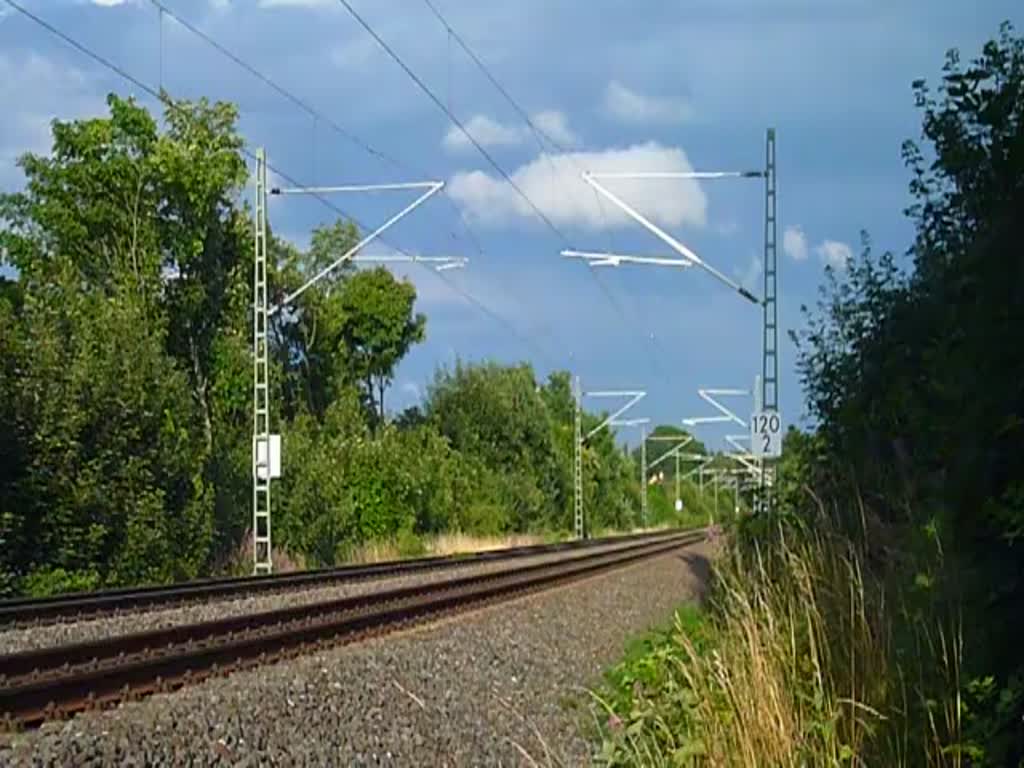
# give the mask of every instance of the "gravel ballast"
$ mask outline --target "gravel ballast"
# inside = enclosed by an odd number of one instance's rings
[[[479,564],[457,565],[436,570],[422,571],[395,577],[375,578],[333,584],[329,586],[295,588],[278,592],[202,602],[185,603],[172,607],[119,614],[109,614],[79,621],[49,624],[33,627],[0,628],[0,653],[12,653],[100,639],[129,633],[160,629],[276,609],[338,599],[418,584],[429,584],[457,578],[554,561],[567,557],[566,553],[552,553],[543,555]],[[627,542],[573,552],[569,557],[580,557],[600,551],[611,552],[631,544]]]
[[[583,709],[568,708],[567,702],[585,700],[584,688],[598,683],[601,671],[620,657],[630,636],[666,619],[679,603],[697,596],[706,580],[710,544],[698,544],[582,581],[408,631],[205,682],[170,695],[160,695],[107,712],[82,715],[69,722],[47,724],[37,731],[7,738],[12,745],[0,748],[0,765],[400,765],[407,766],[516,765],[582,765],[588,763],[591,747],[580,731]]]

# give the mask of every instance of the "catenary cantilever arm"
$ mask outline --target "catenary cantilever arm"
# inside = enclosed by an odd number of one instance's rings
[[[582,438],[584,442],[606,426],[633,426],[618,418],[647,395],[645,391],[597,391],[584,393],[588,396],[595,397],[631,397],[630,401],[606,418],[597,426],[591,430]],[[642,421],[636,421],[636,424],[646,423],[646,419]]]
[[[686,268],[693,266],[693,262],[685,259],[666,257],[640,256],[624,254],[618,254],[602,252],[594,252],[566,249],[560,252],[561,256],[568,258],[578,258],[586,261],[592,266],[608,266],[617,267],[624,263]]]
[[[737,292],[744,298],[756,304],[761,304],[760,300],[749,291],[701,259],[697,254],[656,225],[607,189],[596,180],[593,174],[586,172],[582,175],[583,180],[603,196],[618,207],[625,213],[685,258],[706,271],[721,282]]]
[[[419,188],[428,187],[426,191],[415,200],[357,243],[340,257],[323,269],[286,297],[278,304],[269,310],[268,315],[273,315],[284,307],[289,305],[310,287],[346,261],[352,258],[354,254],[378,237],[397,222],[443,188],[445,182],[426,182],[413,185],[373,185],[375,189],[386,188]],[[355,191],[355,188],[332,188],[336,191]],[[303,188],[298,188],[295,193],[301,192]],[[278,190],[283,194],[285,190]]]
[[[734,178],[764,178],[764,171],[664,171],[642,172],[590,172],[591,178],[600,179],[685,179],[708,180]]]
[[[682,457],[681,450],[695,439],[689,435],[679,437],[684,438],[679,444],[674,446],[655,460],[647,465],[648,472],[662,462],[678,454]],[[657,440],[657,436],[647,438],[652,441]]]
[[[357,255],[352,258],[353,263],[411,263],[429,265],[436,271],[440,271],[463,268],[468,262],[468,258],[462,257],[426,257],[414,255],[410,256],[392,255]]]

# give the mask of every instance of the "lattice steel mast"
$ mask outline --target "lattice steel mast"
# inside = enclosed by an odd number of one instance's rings
[[[765,196],[765,241],[764,245],[763,344],[761,386],[761,410],[778,412],[778,333],[776,233],[777,228],[775,130],[769,127],[766,139]],[[775,463],[770,459],[765,459],[761,476],[762,509],[769,513],[772,508],[772,489],[775,485]]]
[[[574,421],[574,531],[576,539],[582,539],[584,535],[583,505],[582,456],[583,447],[582,434],[582,394],[579,377],[577,376],[574,383],[575,406]]]
[[[704,271],[748,301],[761,305],[763,315],[761,376],[755,397],[758,413],[775,416],[774,424],[782,424],[778,412],[778,331],[776,233],[777,227],[775,159],[775,129],[769,128],[766,135],[766,162],[763,170],[731,171],[686,171],[680,170],[583,172],[582,179],[600,195],[670,248],[677,256],[639,255],[565,249],[561,253],[563,257],[581,259],[593,267],[617,267],[628,264],[686,269],[695,267]],[[760,299],[663,229],[605,186],[603,182],[618,180],[688,179],[693,180],[737,179],[760,179],[765,179],[765,196],[764,295]],[[764,509],[770,509],[770,490],[774,483],[775,466],[771,457],[779,455],[777,446],[756,448],[758,473],[761,479],[758,500],[764,500]]]
[[[648,500],[647,453],[646,449],[647,439],[646,427],[641,426],[641,527],[646,527],[648,523]]]
[[[351,260],[368,261],[402,261],[431,263],[437,271],[464,266],[466,259],[447,257],[389,256],[357,258],[359,251],[442,189],[443,181],[425,181],[379,184],[365,184],[322,187],[268,188],[266,152],[261,147],[256,154],[254,237],[253,359],[254,363],[253,437],[252,448],[254,574],[266,574],[272,572],[271,519],[271,486],[273,479],[279,476],[281,459],[280,437],[270,431],[269,317],[289,306],[305,292],[341,265]],[[267,231],[267,195],[296,195],[338,193],[365,193],[419,190],[419,196],[372,231],[272,307],[268,302]]]
[[[574,531],[577,538],[583,538],[587,533],[583,509],[582,453],[585,441],[607,426],[635,426],[647,423],[648,418],[624,420],[619,417],[646,396],[646,392],[634,390],[622,391],[594,391],[584,393],[581,387],[579,377],[576,376],[574,385],[575,407],[574,432],[575,455],[574,468]],[[593,397],[614,398],[629,397],[629,401],[603,420],[586,434],[582,434],[582,400],[584,395]]]
[[[267,204],[266,157],[264,149],[258,149],[257,156],[255,200],[254,309],[253,317],[254,409],[252,455],[253,489],[253,536],[254,570],[256,574],[270,573],[272,568],[271,543],[270,448],[270,415],[268,317],[269,311],[267,291]]]

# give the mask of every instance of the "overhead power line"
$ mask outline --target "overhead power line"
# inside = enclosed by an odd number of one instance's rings
[[[535,134],[545,140],[558,151],[567,154],[568,150],[535,124],[529,115],[502,85],[473,50],[458,33],[430,0],[423,1],[434,15],[446,29],[448,33],[458,44],[484,74],[491,83],[508,102]]]
[[[378,149],[281,85],[259,70],[207,33],[197,27],[158,0],[150,0],[151,4],[161,12],[201,39],[223,55],[317,121],[322,122],[339,134],[372,156],[382,160],[399,170],[425,177],[429,174]],[[451,205],[477,254],[483,258],[484,251],[478,237],[470,226],[462,209],[458,206],[445,189],[442,193]],[[510,323],[441,275],[437,275],[448,287],[494,319],[511,328]],[[519,337],[532,351],[539,352],[544,361],[550,363],[550,357],[538,346],[525,337]],[[454,239],[459,237],[452,231]],[[390,246],[401,253],[401,249]]]
[[[403,163],[390,155],[374,147],[354,133],[346,129],[335,121],[320,112],[287,89],[281,86],[212,37],[182,17],[158,0],[150,0],[151,4],[164,14],[201,39],[271,89],[318,121],[324,123],[369,154],[402,170],[407,170]]]
[[[469,132],[462,123],[444,103],[405,62],[377,33],[353,7],[347,0],[338,0],[360,25],[403,70],[410,78],[467,138],[495,170],[530,207],[536,215],[565,245],[570,241],[564,234],[521,188],[484,147]]]
[[[425,4],[445,29],[450,39],[456,42],[525,123],[536,138],[541,153],[547,160],[554,180],[558,183],[558,175],[551,158],[546,155],[544,141],[566,157],[582,174],[583,170],[571,151],[538,126],[528,113],[502,84],[470,46],[454,28],[431,0],[423,0]],[[599,289],[615,310],[622,322],[627,325],[633,325],[635,333],[641,331],[627,319],[625,311],[595,271],[588,268],[588,272],[593,278]],[[591,190],[603,220],[607,223],[607,216],[603,201],[595,190]],[[652,357],[651,361],[663,379],[669,378],[657,357]],[[650,340],[660,354],[666,354],[652,332]],[[614,244],[609,233],[610,251],[614,251]],[[468,134],[464,128],[463,133]]]
[[[166,90],[158,90],[147,84],[117,64],[72,37],[41,17],[24,7],[14,0],[3,0],[12,8],[52,34],[85,56],[111,71],[169,108],[176,110],[181,108],[177,101],[170,96]],[[519,332],[513,324],[443,276],[431,270],[435,274],[454,291],[509,329],[513,335],[534,351],[540,351],[540,356],[547,361],[551,359],[529,339]],[[340,216],[350,220],[363,230],[372,231],[372,229],[325,197],[317,193],[311,193],[313,197]],[[267,168],[291,185],[298,187],[305,186],[283,170],[267,163]],[[248,158],[255,161],[256,154],[243,145],[240,151]],[[399,253],[411,257],[406,250],[385,241],[380,240]]]
[[[353,132],[342,126],[336,121],[269,77],[214,38],[178,14],[158,0],[149,0],[152,5],[165,15],[198,37],[241,68],[314,119],[314,124],[322,122],[344,138],[370,155],[402,171],[425,177],[430,174],[377,148]],[[483,256],[483,250],[478,239],[459,208],[444,189],[442,193],[456,212],[459,220],[479,256]]]
[[[545,141],[556,150],[570,159],[579,171],[583,171],[569,149],[556,140],[538,126],[528,113],[499,81],[476,53],[458,33],[430,0],[423,1],[447,31],[449,42],[454,39],[463,50],[527,125],[536,139],[539,149],[547,160],[553,178],[557,181],[557,175],[551,158],[547,156],[544,145]],[[606,221],[606,213],[603,201],[595,191],[591,190],[602,217]]]
[[[431,273],[463,297],[483,313],[508,328],[518,340],[535,353],[545,363],[553,370],[558,367],[549,355],[525,333],[521,332],[506,319],[487,306],[474,296],[458,287],[442,273],[432,270]]]
[[[171,97],[167,91],[155,89],[105,57],[76,40],[44,19],[33,13],[13,0],[4,0],[7,4],[81,53],[119,76],[174,111],[181,108],[177,101]],[[313,194],[317,199],[341,216],[351,220],[364,230],[368,228],[356,218],[346,212],[331,201],[319,194]],[[292,185],[304,186],[283,170],[267,163],[267,168]],[[256,154],[243,145],[240,151],[251,160],[256,160]]]

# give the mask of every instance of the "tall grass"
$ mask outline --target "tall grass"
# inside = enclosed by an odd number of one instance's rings
[[[389,561],[412,557],[442,555],[454,555],[547,543],[567,538],[569,534],[512,534],[489,536],[452,532],[426,536],[418,536],[412,533],[354,544],[344,549],[342,559],[339,563],[365,564]],[[219,563],[215,565],[214,572],[219,574],[242,575],[252,572],[252,533],[248,530],[236,547]],[[305,570],[311,566],[303,555],[289,550],[277,543],[274,548],[274,571],[282,573]]]
[[[367,564],[415,557],[456,555],[560,542],[572,538],[568,531],[554,531],[545,533],[513,533],[497,535],[483,535],[460,532],[448,532],[421,536],[410,532],[391,537],[350,544],[341,551],[339,564]],[[220,562],[214,565],[214,573],[220,574],[243,575],[252,571],[252,533],[248,530],[237,546]],[[304,570],[311,566],[303,555],[289,550],[278,544],[274,546],[274,568],[277,573]],[[611,529],[596,531],[596,536],[614,536],[629,533],[648,533],[669,529],[671,524],[666,523],[645,528],[639,527],[626,531]]]
[[[655,673],[644,676],[618,670],[612,679],[630,684],[629,697],[602,696],[603,761],[612,765],[806,766],[968,766],[961,738],[960,662],[963,632],[935,618],[915,621],[916,656],[906,664],[894,644],[895,627],[908,627],[909,615],[886,582],[868,571],[864,552],[822,520],[813,526],[789,527],[778,525],[753,537],[732,536],[715,565],[715,582],[701,628],[680,619],[665,641],[651,652]]]
[[[411,535],[369,541],[352,547],[346,553],[345,561],[353,563],[370,563],[387,561],[419,556],[435,556],[456,555],[495,550],[505,548],[527,546],[544,543],[548,540],[541,535],[523,534],[512,534],[496,536],[487,536],[453,532],[420,537]]]
[[[212,573],[216,576],[244,576],[252,573],[253,565],[253,536],[250,528],[244,534],[240,541],[219,561],[213,564]],[[292,552],[278,544],[273,550],[274,570],[278,573],[286,573],[307,570],[306,559],[299,553]]]

